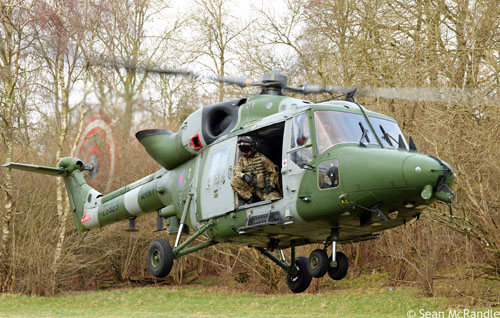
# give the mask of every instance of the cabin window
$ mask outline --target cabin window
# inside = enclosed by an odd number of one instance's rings
[[[319,155],[329,148],[337,144],[344,143],[356,143],[363,142],[364,144],[375,145],[379,145],[368,123],[363,115],[359,114],[336,111],[316,111],[314,114],[314,118],[318,151]]]
[[[207,170],[207,190],[215,186],[221,185],[224,181],[225,175],[227,171],[228,163],[228,155],[229,151],[227,147],[224,147],[213,152],[207,165],[208,169]]]

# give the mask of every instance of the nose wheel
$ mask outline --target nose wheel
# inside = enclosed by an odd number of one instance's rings
[[[309,259],[309,264],[308,270],[311,276],[316,278],[320,278],[324,276],[329,269],[330,261],[327,254],[325,250],[320,249],[316,249],[310,254]]]
[[[332,229],[332,233],[330,237],[331,241],[332,253],[330,258],[328,264],[329,265],[327,270],[329,275],[331,279],[335,280],[339,280],[343,279],[346,275],[348,270],[348,260],[347,256],[343,253],[336,250],[337,242],[339,236],[338,233],[338,229]]]
[[[310,255],[309,259],[308,268],[309,273],[312,277],[319,278],[323,277],[327,272],[330,278],[334,280],[339,280],[343,279],[346,275],[348,270],[348,258],[344,253],[340,252],[336,252],[336,259],[333,263],[332,257],[328,257],[326,251],[318,249],[313,251]]]
[[[335,280],[339,280],[343,279],[346,275],[348,270],[348,259],[346,255],[344,253],[340,252],[336,252],[336,266],[332,268],[331,264],[332,262],[329,263],[328,274],[331,279]],[[330,261],[332,261],[332,258],[330,258]]]
[[[336,251],[336,242],[334,239],[332,242],[332,257],[328,257],[325,249],[317,249],[312,252],[309,257],[308,267],[308,271],[311,276],[317,278],[321,278],[328,272],[329,276],[334,280],[339,280],[343,279],[346,275],[348,270],[348,258],[344,253]]]

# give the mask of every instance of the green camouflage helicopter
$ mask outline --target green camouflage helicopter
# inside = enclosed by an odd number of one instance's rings
[[[436,201],[451,203],[453,196],[451,188],[455,175],[449,164],[435,157],[418,153],[413,140],[406,141],[397,123],[393,118],[369,110],[353,101],[353,97],[365,92],[336,87],[323,87],[304,85],[294,88],[287,86],[287,78],[279,72],[269,72],[259,81],[251,81],[245,78],[211,77],[207,79],[243,87],[256,85],[262,89],[259,95],[206,106],[190,114],[176,133],[161,129],[142,130],[135,135],[151,157],[163,167],[158,171],[108,194],[101,194],[86,183],[82,174],[95,168],[77,158],[62,158],[56,168],[7,162],[6,167],[64,177],[76,229],[82,232],[127,219],[132,230],[137,216],[156,211],[158,216],[157,230],[164,230],[162,220],[166,219],[168,234],[176,236],[173,247],[166,239],[156,239],[148,246],[147,263],[152,274],[158,278],[168,275],[175,259],[218,243],[232,243],[255,248],[287,272],[287,284],[291,291],[299,293],[307,289],[313,277],[322,277],[327,273],[334,280],[345,278],[348,268],[348,258],[336,250],[337,244],[356,242],[378,238],[381,231],[402,225],[418,217],[426,207]],[[279,198],[248,204],[236,195],[230,183],[235,165],[241,155],[236,142],[240,136],[249,136],[256,140],[258,151],[266,156],[279,168]],[[303,94],[322,93],[342,93],[346,99],[315,103],[282,95],[284,91]],[[146,72],[199,78],[193,72],[144,67],[120,65]],[[295,248],[307,244],[323,244],[324,248],[314,250],[309,257],[296,257]],[[291,248],[291,259],[287,262],[282,249]],[[202,243],[190,244],[201,235],[207,238]],[[181,234],[190,235],[181,243]],[[280,251],[278,257],[272,251]]]

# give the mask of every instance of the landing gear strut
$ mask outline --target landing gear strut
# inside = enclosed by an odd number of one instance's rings
[[[340,252],[336,252],[336,267],[331,267],[331,265],[328,269],[328,274],[332,280],[339,280],[343,279],[346,275],[348,270],[348,259],[346,255],[344,253]]]
[[[192,235],[181,244],[179,246],[180,234],[177,237],[175,246],[173,249],[167,240],[163,239],[156,239],[152,241],[148,249],[147,260],[148,267],[152,275],[158,278],[162,278],[168,275],[172,268],[174,259],[176,259],[180,257],[207,247],[217,243],[213,241],[207,241],[190,247],[186,247],[197,238],[208,230],[213,224],[213,220],[212,220],[202,226]],[[182,227],[181,227],[178,232],[181,233]]]
[[[348,258],[344,253],[336,251],[336,241],[338,237],[337,235],[333,235],[332,246],[332,255],[330,259],[328,270],[328,274],[332,280],[339,280],[343,279],[346,275],[348,270]]]
[[[299,257],[295,259],[295,248],[293,245],[291,248],[291,253],[292,263],[288,266],[285,261],[279,259],[271,253],[267,251],[262,248],[257,248],[257,250],[270,259],[279,266],[283,268],[287,273],[287,284],[290,290],[295,293],[300,293],[306,290],[309,286],[312,280],[312,276],[309,274],[308,265],[308,259],[305,257]]]
[[[348,259],[344,253],[336,251],[336,247],[337,235],[331,235],[332,240],[328,240],[325,244],[325,249],[317,249],[312,252],[309,257],[301,257],[295,258],[295,247],[291,245],[291,263],[289,266],[285,261],[283,252],[280,249],[281,260],[270,252],[261,247],[255,248],[260,252],[286,271],[287,273],[287,284],[290,290],[295,293],[300,293],[306,290],[312,281],[312,277],[319,278],[323,277],[328,272],[329,277],[335,280],[340,280],[346,276],[348,269]],[[332,257],[329,258],[325,250],[331,241],[332,249]]]

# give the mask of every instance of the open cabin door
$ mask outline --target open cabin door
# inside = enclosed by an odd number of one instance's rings
[[[210,219],[227,213],[236,209],[235,195],[230,183],[233,174],[237,145],[237,138],[229,138],[229,139],[211,146],[206,160],[203,166],[202,181],[200,192],[201,206],[201,220]]]

